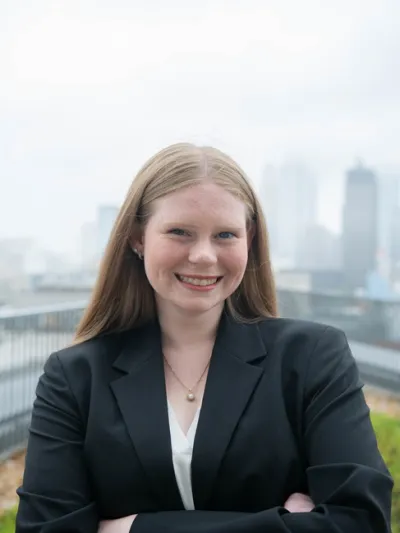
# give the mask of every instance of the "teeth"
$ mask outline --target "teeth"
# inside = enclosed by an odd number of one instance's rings
[[[215,284],[218,280],[218,278],[201,279],[197,278],[186,277],[182,276],[178,276],[179,279],[184,282],[187,283],[198,286],[207,286]]]

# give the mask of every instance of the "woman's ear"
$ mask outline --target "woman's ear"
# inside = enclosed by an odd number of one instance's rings
[[[143,259],[144,255],[144,247],[142,241],[142,240],[137,239],[134,238],[130,239],[130,244],[132,251],[140,258],[138,259]]]

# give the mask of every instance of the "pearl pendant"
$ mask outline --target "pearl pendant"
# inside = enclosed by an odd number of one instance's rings
[[[192,392],[188,392],[187,396],[187,400],[190,402],[194,401],[195,400],[195,396]]]

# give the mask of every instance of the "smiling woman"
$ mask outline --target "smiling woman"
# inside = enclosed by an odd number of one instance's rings
[[[78,328],[74,344],[49,356],[37,388],[17,518],[16,533],[153,533],[161,531],[168,533],[390,533],[390,512],[393,481],[379,452],[357,367],[343,332],[320,324],[278,318],[265,223],[261,207],[242,169],[230,157],[213,148],[178,143],[160,152],[144,165],[133,182],[113,229],[90,302]]]

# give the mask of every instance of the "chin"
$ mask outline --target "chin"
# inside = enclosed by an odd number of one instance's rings
[[[188,314],[194,315],[199,314],[205,313],[219,307],[223,308],[224,301],[211,302],[207,302],[176,302],[177,307],[178,307],[183,311]]]

